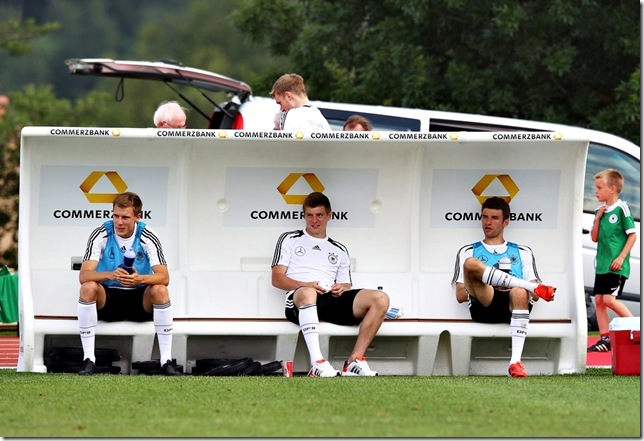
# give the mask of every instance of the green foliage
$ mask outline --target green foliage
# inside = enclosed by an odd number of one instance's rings
[[[17,238],[20,129],[26,125],[47,126],[152,127],[152,114],[159,102],[170,99],[179,99],[174,91],[160,84],[141,81],[125,81],[123,100],[117,99],[118,80],[88,77],[71,77],[64,63],[65,59],[82,57],[145,60],[171,59],[236,78],[263,83],[265,72],[281,62],[279,57],[272,57],[259,47],[252,47],[239,31],[230,24],[228,16],[235,8],[236,0],[220,0],[216,2],[164,0],[133,2],[129,0],[92,0],[92,8],[80,8],[76,0],[32,0],[13,4],[0,4],[0,93],[9,95],[12,101],[10,111],[0,126],[0,243],[5,244],[3,237],[10,236],[10,247],[0,246],[0,263],[17,269]],[[195,90],[184,88],[181,92],[209,115],[214,106]],[[196,112],[189,112],[188,126],[204,128],[206,119]],[[226,99],[225,94],[213,97],[216,102]]]
[[[20,133],[23,127],[32,125],[49,126],[103,126],[102,121],[107,118],[105,103],[109,96],[103,92],[92,92],[85,97],[74,102],[69,100],[56,98],[51,85],[41,86],[27,85],[24,90],[10,93],[11,104],[0,124],[0,186],[0,237],[8,236],[12,239],[9,246],[0,248],[0,266],[5,265],[17,269],[18,265],[17,257],[19,186],[19,149]]]
[[[14,19],[3,22],[0,22],[0,49],[5,50],[12,56],[18,57],[32,51],[32,41],[35,37],[46,35],[60,27],[59,23],[53,22],[42,25],[37,25],[34,19],[30,18],[22,22]]]
[[[621,134],[629,131],[634,126],[640,126],[641,122],[641,118],[639,110],[641,103],[640,99],[641,95],[641,69],[638,67],[627,80],[622,81],[616,89],[615,100],[603,108],[599,110],[597,114],[591,116],[592,126],[601,127],[606,131],[612,133]],[[641,138],[632,136],[632,139],[639,144]]]
[[[276,55],[288,55],[290,46],[294,43],[302,31],[305,20],[306,5],[302,2],[295,0],[242,0],[238,5],[235,11],[231,14],[231,18],[253,41],[262,42]]]
[[[521,379],[502,377],[408,377],[342,378],[326,379],[302,377],[208,377],[198,376],[166,377],[131,375],[98,375],[83,378],[73,374],[41,374],[0,371],[0,413],[0,431],[7,437],[211,437],[429,437],[640,437],[640,377],[611,376],[610,370],[591,369],[586,375],[538,376]]]
[[[233,16],[237,26],[253,39],[276,54],[288,54],[291,66],[305,77],[312,99],[446,110],[549,121],[608,131],[639,143],[639,102],[633,98],[639,93],[639,66],[640,58],[639,7],[636,3],[562,0],[485,0],[474,2],[447,0],[420,1],[388,0],[380,2],[311,0],[270,2],[266,0],[246,0]]]

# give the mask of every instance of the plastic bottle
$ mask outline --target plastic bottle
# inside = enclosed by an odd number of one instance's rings
[[[134,261],[136,256],[132,249],[125,251],[122,267],[124,269],[129,273],[132,274],[133,270]]]
[[[499,269],[507,273],[510,273],[512,264],[510,259],[506,256],[504,256],[499,260],[498,267]]]

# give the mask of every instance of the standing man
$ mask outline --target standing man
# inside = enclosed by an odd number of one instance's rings
[[[462,247],[458,252],[452,285],[456,291],[456,298],[459,303],[467,301],[471,316],[474,321],[484,323],[509,323],[512,342],[512,353],[509,368],[509,375],[513,377],[527,377],[521,358],[527,332],[529,316],[534,302],[541,298],[548,302],[554,299],[555,287],[540,284],[535,261],[532,251],[529,247],[505,241],[503,234],[505,227],[509,224],[510,210],[509,204],[503,199],[498,197],[490,197],[483,203],[481,221],[485,238],[481,241]]]
[[[181,106],[177,101],[165,101],[160,104],[154,114],[153,119],[156,128],[167,128],[182,129],[186,128],[186,109]]]
[[[389,306],[389,296],[381,290],[352,289],[349,254],[345,246],[327,236],[327,224],[332,216],[330,200],[321,192],[313,192],[307,196],[303,204],[303,209],[306,225],[305,229],[283,233],[277,243],[272,264],[272,285],[286,291],[285,315],[288,320],[300,326],[310,357],[311,368],[308,375],[312,377],[359,376],[377,376],[377,372],[371,370],[364,356],[365,352],[381,326]],[[322,355],[319,340],[319,320],[347,326],[360,325],[359,333],[352,352],[340,373]]]
[[[270,95],[280,107],[282,114],[280,124],[281,130],[290,131],[301,131],[310,132],[331,131],[331,127],[319,109],[310,104],[303,79],[299,74],[283,74],[273,85]]]
[[[113,202],[112,220],[107,221],[93,231],[89,237],[79,276],[81,285],[77,311],[84,361],[78,375],[92,375],[95,371],[95,332],[98,320],[109,321],[153,321],[158,338],[161,363],[161,374],[172,376],[181,375],[172,361],[171,351],[172,343],[173,317],[168,289],[169,274],[159,238],[145,223],[141,222],[142,202],[136,193],[126,192],[116,196]],[[135,253],[134,263],[129,271],[123,268],[124,254],[131,250]]]

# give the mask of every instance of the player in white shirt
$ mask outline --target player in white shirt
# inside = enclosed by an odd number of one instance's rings
[[[272,263],[272,285],[286,291],[285,308],[286,318],[300,327],[310,355],[311,367],[309,375],[313,377],[356,376],[374,376],[378,373],[370,369],[364,356],[365,352],[379,329],[389,308],[389,297],[384,291],[369,289],[352,289],[349,254],[345,246],[327,236],[326,226],[332,216],[331,205],[328,198],[323,193],[315,192],[308,195],[303,204],[303,211],[306,224],[306,229],[283,233],[278,240]],[[319,320],[347,326],[360,325],[358,336],[352,352],[340,373],[326,360],[321,352],[319,340]]]
[[[532,252],[529,247],[505,241],[503,236],[504,228],[509,224],[510,208],[504,198],[492,197],[483,202],[481,214],[482,227],[485,237],[482,241],[462,247],[458,252],[452,285],[456,290],[456,298],[459,303],[467,301],[471,316],[474,321],[485,323],[509,323],[512,341],[512,353],[508,373],[513,377],[527,377],[521,358],[527,332],[529,317],[533,302],[541,298],[548,302],[554,300],[555,287],[540,284]]]
[[[295,131],[313,132],[331,131],[331,127],[319,109],[310,104],[303,79],[300,75],[294,74],[284,74],[275,82],[270,95],[280,107],[281,115],[279,126],[281,130],[296,132]]]

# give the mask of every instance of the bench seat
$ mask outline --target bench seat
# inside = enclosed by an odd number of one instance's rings
[[[401,318],[384,322],[366,354],[374,370],[386,375],[494,375],[505,374],[510,353],[509,326],[504,324],[480,324],[469,319]],[[283,318],[224,318],[178,317],[174,319],[173,344],[173,355],[188,373],[199,358],[239,358],[249,356],[263,362],[278,360],[293,360],[295,371],[306,371],[309,366],[308,353],[298,326]],[[552,374],[573,372],[575,368],[575,342],[562,336],[568,335],[566,328],[573,325],[570,319],[537,319],[531,320],[524,353],[524,363],[530,374]],[[121,322],[99,322],[97,329],[96,347],[117,349],[121,357],[120,365],[122,373],[131,373],[131,362],[159,358],[153,323]],[[80,347],[77,318],[73,316],[35,316],[34,365],[31,371],[46,372],[44,358],[55,346]],[[359,330],[358,326],[341,326],[323,322],[320,325],[320,342],[322,351],[336,368],[340,368],[350,353]]]

